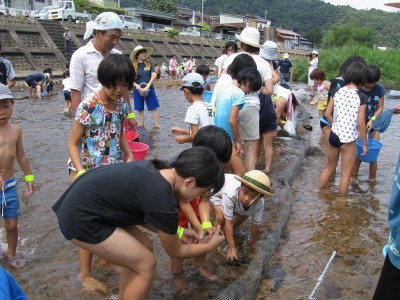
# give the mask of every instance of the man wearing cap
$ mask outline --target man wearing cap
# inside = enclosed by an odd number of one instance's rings
[[[256,164],[258,159],[258,155],[256,147],[259,139],[259,117],[260,101],[257,93],[246,94],[246,102],[244,108],[240,110],[239,115],[240,135],[244,142],[245,162],[245,167],[247,171],[255,169]],[[245,27],[240,35],[236,34],[236,39],[240,41],[240,45],[241,51],[231,55],[227,58],[223,66],[223,70],[221,74],[225,74],[227,69],[237,55],[244,53],[251,55],[257,65],[257,69],[261,75],[264,85],[261,89],[260,92],[267,95],[272,95],[273,91],[272,71],[269,64],[258,54],[261,46],[259,43],[260,39],[260,33],[255,27]]]
[[[64,31],[63,35],[65,50],[65,54],[68,54],[70,50],[70,41],[72,37],[71,38],[71,33],[70,33],[68,28],[65,28],[65,33]]]
[[[93,33],[94,38],[85,45],[81,47],[73,53],[70,64],[70,74],[71,106],[74,114],[76,111],[77,107],[82,100],[92,93],[100,89],[101,85],[97,78],[97,70],[100,63],[104,58],[110,54],[121,54],[121,51],[114,48],[118,43],[122,34],[123,23],[118,15],[112,12],[105,12],[98,15],[94,21],[89,21],[86,25],[86,31],[84,36],[84,40],[89,38]]]
[[[284,53],[283,58],[285,59],[279,61],[278,66],[279,64],[280,78],[280,83],[282,84],[286,84],[291,85],[292,83],[293,67],[292,63],[289,59],[289,55],[288,53]]]
[[[308,66],[309,64],[308,73],[308,85],[310,86],[311,92],[311,97],[313,97],[315,96],[314,87],[314,80],[311,80],[310,77],[311,72],[317,68],[318,68],[318,51],[314,49],[308,57]]]
[[[15,84],[15,79],[16,75],[11,62],[1,56],[0,57],[0,83],[1,83],[5,85],[9,88],[13,87]],[[2,50],[1,46],[1,42],[0,45],[0,56],[1,54],[1,50]]]

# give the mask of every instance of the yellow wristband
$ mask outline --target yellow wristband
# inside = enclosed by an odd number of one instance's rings
[[[183,239],[182,238],[184,232],[184,228],[179,226],[178,227],[178,228],[177,232],[179,239]]]
[[[135,118],[135,114],[136,113],[132,112],[127,115],[127,119],[131,119]]]
[[[207,222],[203,222],[201,225],[202,229],[205,230],[211,228],[212,228],[212,223],[209,221],[205,221]]]
[[[152,87],[151,86],[150,82],[149,85],[148,83],[146,87],[148,88]]]
[[[86,173],[86,170],[84,169],[80,170],[82,171],[77,172],[76,177],[77,178],[81,176],[82,174]]]
[[[373,116],[370,118],[372,121],[376,120],[376,118],[377,117]]]
[[[34,175],[30,174],[28,176],[27,174],[24,178],[25,182],[33,182],[34,180]]]

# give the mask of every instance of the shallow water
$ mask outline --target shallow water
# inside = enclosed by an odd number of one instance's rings
[[[293,193],[297,201],[294,205],[293,212],[277,254],[267,267],[258,298],[296,299],[309,295],[334,248],[339,251],[317,294],[319,298],[339,298],[356,299],[369,298],[375,286],[383,260],[380,254],[380,249],[387,237],[386,211],[395,161],[397,157],[399,135],[394,124],[400,124],[398,118],[394,117],[390,129],[382,136],[383,146],[376,184],[367,182],[367,169],[362,165],[359,183],[352,185],[348,199],[335,199],[337,181],[331,189],[319,192],[315,186],[325,161],[324,152],[319,150],[319,131],[314,117],[313,121],[312,144],[314,150],[306,159],[301,173],[308,176],[299,176],[294,183]],[[21,270],[10,270],[20,283],[30,299],[116,299],[118,294],[118,268],[113,266],[95,269],[94,275],[106,284],[110,292],[106,295],[82,291],[80,283],[76,277],[79,266],[77,249],[61,236],[51,206],[70,184],[66,164],[68,155],[66,145],[72,121],[71,117],[61,114],[64,104],[63,98],[60,94],[43,100],[24,99],[15,101],[13,122],[23,126],[24,146],[36,179],[36,193],[30,198],[24,196],[25,184],[21,181],[22,175],[17,165],[16,173],[21,204],[19,252],[30,259],[29,264]],[[208,262],[220,278],[218,283],[210,283],[202,280],[196,273],[190,260],[185,263],[185,275],[189,290],[188,295],[179,295],[168,270],[169,260],[156,238],[154,240],[158,263],[156,275],[149,298],[154,299],[201,299],[213,297],[223,288],[244,272],[252,253],[248,253],[240,267],[229,266],[219,254],[215,253],[208,256]],[[183,121],[188,105],[178,88],[157,90],[161,106],[160,113],[160,130],[153,130],[151,116],[146,112],[146,131],[150,134],[151,146],[147,158],[155,157],[169,159],[189,145],[177,145],[169,131],[172,126],[185,126]],[[276,139],[275,144],[272,184],[275,179],[274,174],[284,170],[291,157],[284,152],[293,145],[291,141]],[[237,232],[238,244],[242,251],[247,234],[246,226]],[[5,245],[4,230],[0,230],[0,244]],[[389,100],[386,106],[391,108],[396,101]],[[26,91],[14,93],[22,99]],[[317,115],[315,108],[309,108],[313,115]],[[268,224],[263,229],[268,230]]]
[[[393,174],[399,152],[400,134],[399,130],[400,120],[398,116],[394,116],[388,130],[380,136],[384,146],[379,155],[377,180],[372,182],[368,180],[368,166],[365,162],[361,166],[358,180],[354,180],[350,186],[350,194],[346,197],[337,197],[338,175],[330,186],[320,192],[316,186],[325,162],[325,147],[321,146],[316,107],[307,107],[314,118],[311,122],[314,128],[310,150],[300,172],[305,176],[298,176],[294,181],[292,191],[296,201],[293,205],[291,215],[282,238],[281,243],[274,256],[264,270],[260,290],[256,299],[308,299],[334,250],[338,251],[314,296],[318,299],[371,299],[376,286],[384,259],[380,251],[387,241],[388,234],[387,217],[387,207],[392,185]],[[385,108],[393,108],[399,101],[386,99]],[[338,166],[337,175],[341,171]]]

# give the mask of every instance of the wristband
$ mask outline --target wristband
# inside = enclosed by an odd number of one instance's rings
[[[147,88],[150,88],[151,86],[150,82],[149,84],[146,85]]]
[[[131,119],[135,118],[135,113],[133,112],[129,113],[128,112],[127,119]]]
[[[209,221],[205,221],[207,222],[203,222],[201,225],[202,229],[205,230],[211,228],[212,228],[212,223]]]
[[[370,118],[372,121],[376,120],[376,118],[377,117],[373,116]]]
[[[177,235],[178,233],[178,238],[181,239],[182,239],[183,234],[184,232],[184,228],[179,226],[178,225]]]
[[[82,174],[86,173],[86,170],[84,169],[80,170],[82,171],[77,172],[76,177],[77,178],[81,176]]]
[[[33,182],[34,180],[34,175],[30,174],[28,176],[27,174],[24,178],[25,182]]]

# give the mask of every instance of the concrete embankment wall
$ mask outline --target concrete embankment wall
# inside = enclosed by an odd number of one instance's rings
[[[60,76],[65,68],[65,63],[69,60],[70,56],[64,53],[62,36],[63,28],[68,27],[72,35],[73,50],[87,43],[83,39],[86,24],[54,21],[41,21],[27,18],[6,16],[0,16],[0,40],[2,44],[2,55],[11,61],[17,74],[17,79],[22,79],[27,75],[35,71],[41,71],[47,62],[53,70],[53,76]],[[152,63],[166,63],[173,55],[177,55],[179,63],[185,57],[194,56],[199,64],[206,64],[210,67],[214,66],[215,59],[221,55],[222,49],[226,41],[206,38],[186,36],[180,36],[173,38],[166,32],[154,32],[135,30],[125,30],[117,48],[125,54],[129,54],[138,44],[147,47],[151,47],[155,50],[151,56]],[[306,55],[305,51],[286,49],[278,49],[279,58],[286,52],[290,53],[292,59]]]

